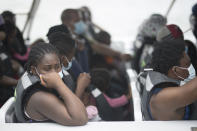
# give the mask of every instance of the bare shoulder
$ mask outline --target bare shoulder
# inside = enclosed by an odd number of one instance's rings
[[[35,93],[30,97],[30,99],[28,103],[29,104],[34,107],[40,108],[41,107],[47,107],[53,104],[54,106],[54,102],[56,103],[60,103],[60,101],[58,97],[51,93],[43,91],[39,91]]]
[[[151,107],[157,108],[158,110],[158,108],[162,110],[165,110],[166,108],[171,109],[171,108],[174,109],[174,106],[172,106],[177,104],[172,104],[177,102],[175,101],[178,96],[177,97],[177,93],[180,95],[180,93],[178,93],[179,92],[179,88],[173,87],[165,87],[167,88],[163,88],[162,90],[155,94],[153,94],[150,100],[150,103]]]

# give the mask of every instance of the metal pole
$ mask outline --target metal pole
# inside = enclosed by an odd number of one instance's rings
[[[183,34],[184,34],[190,31],[191,30],[192,30],[191,26],[190,28],[184,31]]]
[[[28,15],[28,13],[14,13],[17,15]]]
[[[32,27],[32,22],[29,21],[33,21],[34,17],[40,2],[40,0],[33,0],[33,1],[30,11],[29,11],[27,19],[23,29],[23,35],[25,31],[28,25],[29,25],[30,30],[29,28],[28,31],[29,29],[27,36],[28,37],[30,33],[31,25]]]
[[[167,18],[174,4],[176,0],[172,0],[172,1],[165,15],[166,19]]]

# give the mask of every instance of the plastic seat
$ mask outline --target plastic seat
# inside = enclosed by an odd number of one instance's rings
[[[0,112],[0,123],[16,123],[17,121],[14,110],[15,103],[15,99],[16,98],[12,97],[8,99],[5,104],[1,107]]]
[[[138,77],[137,73],[133,70],[131,69],[127,69],[127,73],[129,74],[130,82],[132,94],[133,103],[134,115],[134,120],[137,121],[143,121],[143,119],[141,109],[141,99],[140,95],[141,89],[139,86],[140,86],[137,78]]]

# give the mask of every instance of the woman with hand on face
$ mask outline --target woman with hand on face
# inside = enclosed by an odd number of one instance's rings
[[[63,32],[59,31],[60,32],[53,32],[52,30],[59,30],[57,29],[61,27],[59,26],[55,26],[50,29],[51,31],[49,31],[48,36],[50,43],[56,47],[59,52],[62,65],[62,69],[63,73],[65,76],[64,82],[72,88],[70,88],[81,100],[81,97],[83,94],[85,90],[89,85],[91,80],[89,73],[82,72],[80,73],[78,72],[79,73],[77,77],[73,74],[77,74],[77,65],[76,67],[77,63],[75,61],[74,57],[76,50],[76,43],[74,39],[73,39],[68,35]],[[95,108],[91,106],[91,107],[86,107],[88,118],[91,119],[92,113],[92,107],[93,109],[93,110],[97,110]],[[75,67],[71,66],[74,65]],[[80,65],[79,66],[80,68]]]
[[[66,86],[62,80],[63,76],[58,52],[53,45],[45,43],[39,43],[32,46],[28,61],[26,65],[26,71],[18,83],[15,93],[16,100],[15,111],[18,122],[40,122],[53,121],[63,125],[74,126],[80,125],[84,125],[88,121],[87,114],[85,108],[83,104],[78,97],[74,95],[67,85]]]

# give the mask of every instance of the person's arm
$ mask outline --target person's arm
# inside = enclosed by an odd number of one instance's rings
[[[115,108],[116,107],[120,107],[126,105],[128,102],[128,100],[126,96],[124,95],[121,96],[116,98],[111,98],[104,94],[104,96],[107,101],[111,107]]]
[[[23,67],[20,65],[21,64],[16,61],[12,59],[11,60],[12,67],[16,74],[17,73],[18,74],[22,74],[24,71]]]
[[[150,102],[151,105],[158,109],[163,110],[167,110],[176,111],[176,110],[186,106],[196,101],[197,99],[197,77],[192,80],[184,85],[179,87],[170,87],[162,89],[158,94],[152,96]]]
[[[111,57],[116,57],[122,60],[127,60],[125,61],[132,59],[131,55],[127,54],[124,54],[120,52],[114,50],[108,46],[104,44],[102,44],[95,40],[90,36],[88,35],[89,36],[85,36],[90,43],[90,45],[94,51],[102,55],[113,56]]]
[[[5,32],[1,31],[0,32],[0,41],[4,40],[6,36]]]
[[[121,54],[120,52],[114,50],[107,46],[103,44],[101,44],[94,42],[94,44],[90,44],[90,45],[94,51],[100,54],[110,56],[116,57],[120,58]]]
[[[83,95],[83,94],[85,90],[88,86],[90,83],[90,75],[87,73],[80,73],[80,74],[77,81],[77,87],[75,92],[76,96],[78,96],[81,100]]]
[[[43,85],[47,88],[54,88],[59,94],[63,100],[64,101],[62,101],[54,95],[50,93],[40,91],[32,95],[28,103],[29,107],[30,111],[33,107],[36,112],[45,118],[52,120],[63,125],[73,126],[82,125],[86,124],[88,120],[87,113],[83,103],[82,103],[78,97],[73,94],[70,90],[63,82],[57,73],[48,73],[50,74],[42,75],[41,79],[42,85]],[[31,117],[35,119],[36,119],[35,116],[28,112],[30,116]]]
[[[17,80],[12,78],[8,76],[3,75],[3,76],[0,77],[0,84],[7,86],[16,86],[18,81]]]
[[[128,87],[128,94],[126,96],[129,101],[132,97],[132,92],[131,87],[129,82]]]

